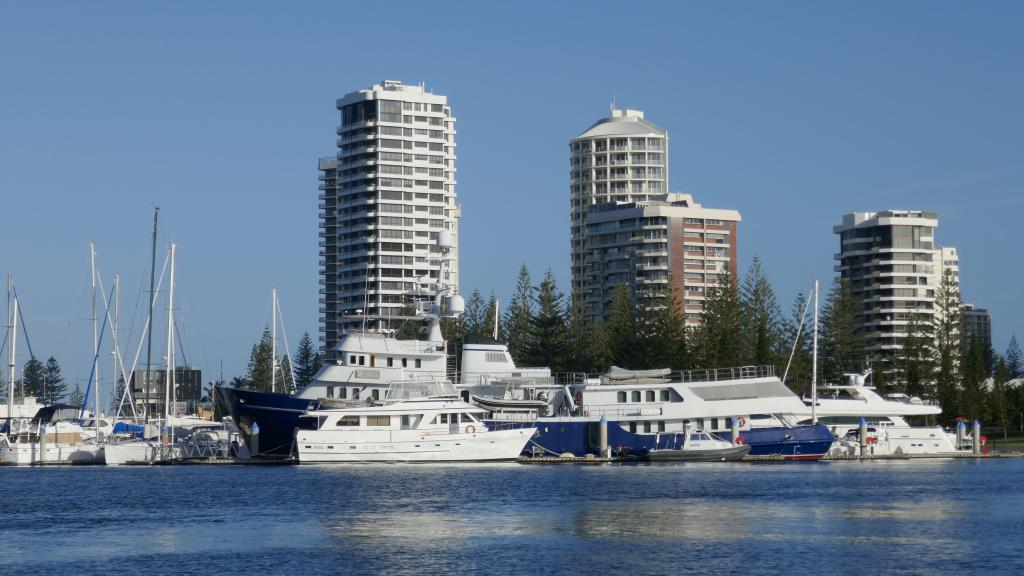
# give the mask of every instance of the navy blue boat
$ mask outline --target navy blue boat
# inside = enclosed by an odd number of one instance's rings
[[[535,421],[519,422],[496,420],[490,423],[496,428],[535,426],[539,430],[523,451],[525,456],[534,453],[555,454],[570,453],[577,456],[599,453],[599,420],[570,418],[542,418]],[[807,426],[756,428],[742,431],[740,441],[751,446],[750,456],[779,456],[787,460],[816,460],[826,454],[834,440],[833,434],[824,425]],[[644,456],[650,449],[669,449],[673,434],[632,433],[610,420],[608,427],[608,445],[617,456]]]
[[[293,434],[300,416],[317,401],[278,393],[261,392],[234,388],[216,387],[218,400],[237,426],[251,454],[256,457],[267,458],[289,458],[292,454],[292,444]]]

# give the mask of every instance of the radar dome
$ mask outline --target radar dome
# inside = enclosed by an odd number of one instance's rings
[[[465,310],[465,303],[464,298],[460,295],[455,294],[449,298],[449,309],[450,313],[455,314],[462,314]]]

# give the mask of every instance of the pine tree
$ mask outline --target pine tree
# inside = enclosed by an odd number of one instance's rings
[[[45,384],[45,395],[41,401],[45,404],[52,404],[62,401],[67,394],[67,386],[64,380],[60,366],[55,358],[52,356],[47,359],[44,370]]]
[[[699,367],[708,368],[733,367],[740,364],[740,317],[738,292],[731,274],[723,271],[718,277],[715,285],[707,289],[702,321],[696,332],[696,346],[692,351],[697,355]]]
[[[506,310],[503,320],[503,327],[509,351],[514,361],[518,364],[524,362],[528,356],[531,344],[532,326],[534,314],[531,276],[527,267],[524,263],[520,269],[514,293]]]
[[[1009,379],[1019,378],[1024,376],[1024,357],[1022,357],[1022,353],[1017,341],[1015,334],[1012,334],[1004,359],[1005,368]]]
[[[588,319],[587,308],[585,303],[578,292],[574,292],[571,298],[567,312],[566,329],[566,336],[567,342],[566,346],[565,369],[572,372],[588,373],[594,370],[593,363],[590,357],[590,343],[593,335],[591,323]]]
[[[681,306],[672,289],[666,289],[662,295],[662,303],[657,307],[655,318],[656,333],[658,339],[657,346],[658,354],[652,367],[667,367],[677,371],[690,368],[690,360],[688,346],[688,332]]]
[[[781,377],[785,376],[785,383],[794,393],[801,394],[809,390],[811,381],[812,353],[810,349],[812,338],[808,333],[808,328],[813,322],[803,314],[807,305],[807,297],[799,292],[792,303],[791,316],[784,323],[783,333],[786,344],[785,356],[781,358],[776,368],[777,374]],[[801,319],[803,319],[803,326],[801,330]]]
[[[536,291],[536,313],[531,319],[531,334],[527,350],[527,362],[533,366],[549,367],[556,373],[564,371],[565,358],[567,353],[567,342],[568,338],[563,309],[563,295],[558,289],[553,272],[549,268]]]
[[[874,386],[878,394],[885,396],[889,391],[889,369],[886,362],[880,356],[875,356],[870,359],[871,365],[871,385]]]
[[[466,308],[461,318],[464,328],[465,335],[478,336],[484,333],[483,328],[484,325],[485,305],[479,290],[474,289],[470,297],[466,303]]]
[[[296,387],[300,390],[305,389],[313,380],[320,367],[320,360],[313,346],[311,338],[307,331],[300,339],[295,359],[296,377]]]
[[[76,382],[75,390],[69,396],[67,401],[70,406],[80,407],[84,401],[84,394],[79,386]]]
[[[292,367],[288,355],[281,355],[278,360],[278,370],[277,381],[278,385],[282,387],[284,391],[290,393],[296,391],[295,373]]]
[[[628,286],[620,283],[615,289],[607,318],[603,323],[607,338],[610,361],[613,365],[630,369],[637,369],[638,354],[637,329],[635,313]]]
[[[950,271],[945,272],[936,293],[935,344],[935,353],[938,370],[936,377],[934,394],[938,399],[946,417],[960,415],[960,391],[957,383],[959,379],[957,358],[962,356],[960,333],[960,298],[958,289]]]
[[[1004,444],[1007,440],[1008,428],[1013,419],[1013,405],[1010,391],[1007,383],[1010,379],[1004,360],[997,355],[994,360],[994,367],[992,385],[990,392],[989,404],[991,408],[993,418],[1003,431]]]
[[[742,343],[741,354],[743,364],[766,365],[775,363],[781,352],[783,337],[781,332],[782,322],[782,314],[772,287],[763,270],[760,258],[755,256],[740,289],[741,331]]]
[[[859,331],[859,319],[860,305],[853,296],[847,279],[841,278],[833,283],[825,300],[820,319],[819,348],[819,360],[824,381],[828,383],[838,383],[844,373],[861,371],[866,357],[866,345]]]
[[[935,378],[934,369],[934,362],[935,354],[933,346],[933,339],[929,321],[920,319],[916,314],[911,319],[907,326],[907,334],[902,347],[897,354],[897,363],[902,379],[902,383],[905,393],[912,396],[918,396],[929,397],[933,395],[932,384]]]
[[[608,323],[598,318],[589,321],[589,332],[590,336],[588,345],[586,349],[585,355],[589,363],[589,368],[585,371],[591,373],[605,373],[613,363],[613,356],[611,346],[611,341],[606,327]]]
[[[271,368],[273,350],[271,330],[265,326],[260,341],[252,346],[246,380],[252,390],[271,392]]]
[[[44,396],[45,369],[43,363],[33,356],[24,366],[22,376],[22,384],[21,395],[25,398],[34,398],[41,401]]]
[[[962,350],[961,364],[962,368],[962,387],[960,393],[960,413],[972,421],[984,419],[985,413],[984,382],[987,376],[981,346],[975,338],[967,338],[966,343]]]

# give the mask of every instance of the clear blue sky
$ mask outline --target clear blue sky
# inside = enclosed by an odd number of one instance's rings
[[[963,299],[992,310],[996,348],[1003,351],[1012,331],[1024,334],[1020,227],[1024,181],[1024,34],[1024,5],[1018,2],[706,3],[537,2],[493,3],[3,2],[0,9],[0,272],[14,272],[35,354],[59,358],[69,383],[86,380],[91,359],[88,242],[95,241],[105,283],[118,271],[124,278],[125,330],[147,273],[152,207],[161,206],[161,244],[179,243],[178,302],[188,359],[214,379],[222,360],[226,378],[244,373],[250,348],[269,319],[271,287],[279,288],[292,350],[303,332],[317,329],[317,158],[335,152],[336,97],[387,78],[420,83],[448,97],[458,121],[458,197],[463,206],[462,290],[509,295],[517,267],[525,261],[537,276],[550,266],[564,287],[568,278],[568,141],[608,112],[609,100],[642,110],[671,134],[671,186],[709,207],[740,209],[740,267],[760,254],[784,306],[816,276],[829,281],[838,241],[830,229],[846,212],[898,208],[939,211],[938,243],[960,248]]]

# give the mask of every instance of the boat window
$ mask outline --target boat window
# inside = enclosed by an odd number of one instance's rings
[[[375,367],[375,355],[370,354],[370,367]]]
[[[357,388],[353,388],[352,391],[352,399],[355,400],[359,399],[360,394],[360,390]]]
[[[646,392],[646,401],[649,402],[654,402],[655,400],[655,391],[651,390],[647,391]]]
[[[343,417],[337,421],[336,426],[342,427],[343,426],[359,426],[359,416],[353,415],[349,415]]]
[[[448,413],[444,413],[440,415],[440,423],[443,424],[447,424],[448,422]]]
[[[393,361],[394,359],[392,357],[388,357],[387,360],[387,367],[393,367]]]
[[[631,395],[633,403],[634,402],[640,402],[641,400],[641,392],[639,391],[633,391]]]
[[[666,402],[670,400],[670,395],[669,390],[661,390],[660,393],[660,400],[664,402]]]
[[[466,413],[462,413],[461,416],[461,422],[466,423],[470,423],[475,422],[475,421],[470,414]]]
[[[326,398],[333,398],[334,396],[334,387],[332,386],[327,386],[326,389]]]
[[[706,434],[701,434],[700,437],[701,440],[710,440],[710,436],[709,436]]]
[[[700,440],[700,436],[702,435],[696,434],[690,434],[689,436],[689,440],[692,441],[696,441]]]
[[[367,416],[367,426],[391,426],[391,416]]]
[[[709,426],[708,428],[713,430],[719,428],[718,421],[720,420],[717,418],[713,418],[709,420]]]
[[[402,415],[401,418],[401,429],[406,429],[410,428],[410,420],[411,420],[409,415]]]
[[[356,363],[356,356],[354,355],[350,355],[349,360],[349,364],[351,365],[355,365]]]
[[[651,422],[649,421],[644,421],[643,424],[643,430],[646,434],[651,432]]]
[[[637,424],[635,421],[631,421],[630,423],[629,421],[629,431],[632,433],[636,433],[637,429]]]
[[[341,399],[346,399],[347,397],[347,389],[343,387],[340,387],[338,391],[338,398]]]
[[[421,368],[421,359],[417,358],[416,360],[415,358],[415,367],[417,368]]]
[[[403,368],[407,367],[407,360],[406,358],[402,358],[402,366]]]
[[[617,400],[619,403],[623,403],[627,402],[627,393],[624,391],[619,391],[617,394]]]
[[[659,432],[663,432],[666,430],[666,426],[665,421],[658,421],[658,430]]]
[[[372,392],[372,396],[374,400],[379,400],[380,398],[380,390],[378,389],[373,389]]]
[[[365,365],[365,356],[361,355],[358,358],[358,364],[361,366]]]

